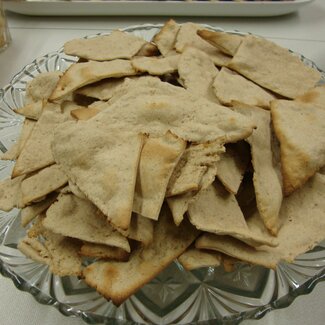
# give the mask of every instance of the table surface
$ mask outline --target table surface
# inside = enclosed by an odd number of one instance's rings
[[[9,83],[12,77],[35,58],[60,48],[65,41],[85,35],[108,31],[112,29],[147,23],[162,23],[166,21],[167,17],[30,17],[11,13],[7,13],[11,35],[13,40],[9,48],[0,53],[0,88]],[[318,0],[301,9],[296,13],[284,16],[264,18],[176,17],[177,22],[184,22],[189,21],[208,24],[230,30],[237,30],[255,33],[304,55],[315,62],[321,69],[325,70],[325,1]],[[52,307],[39,305],[30,294],[21,292],[15,288],[12,281],[0,276],[0,306],[1,324],[12,325],[28,325],[41,324],[52,325],[56,324],[71,325],[83,324],[82,320],[65,317]],[[319,325],[324,324],[325,316],[325,282],[318,284],[311,294],[299,297],[286,309],[273,311],[258,321],[245,321],[241,324],[248,325],[275,324],[279,325],[290,324],[303,325],[308,324]]]

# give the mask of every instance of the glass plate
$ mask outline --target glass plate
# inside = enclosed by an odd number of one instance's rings
[[[155,279],[146,285],[118,308],[90,288],[78,277],[65,277],[61,278],[50,273],[47,266],[35,262],[25,257],[17,248],[17,242],[25,235],[25,230],[21,228],[19,210],[15,209],[8,213],[0,212],[0,272],[5,276],[11,278],[18,289],[31,293],[39,303],[55,306],[60,312],[67,316],[78,316],[88,323],[94,324],[103,322],[113,324],[170,324],[174,323],[187,324],[202,322],[206,324],[215,324],[219,321],[228,321],[235,324],[245,319],[258,319],[271,310],[286,307],[299,295],[309,293],[319,281],[325,280],[325,241],[309,252],[298,257],[293,264],[280,263],[275,271],[256,266],[238,263],[234,272],[228,273],[224,272],[222,267],[215,268],[209,267],[189,272],[185,271],[179,263],[175,261]],[[41,72],[59,70],[65,70],[75,59],[64,54],[61,50],[37,59],[28,65],[14,77],[10,84],[0,91],[0,150],[6,151],[17,139],[23,118],[15,114],[12,109],[23,106],[26,83]],[[150,40],[155,33],[160,29],[161,25],[144,25],[126,28],[126,31]],[[13,165],[12,161],[0,161],[0,178],[3,179],[9,176]],[[309,60],[300,56],[306,64],[318,68]],[[322,84],[325,80],[324,72]]]

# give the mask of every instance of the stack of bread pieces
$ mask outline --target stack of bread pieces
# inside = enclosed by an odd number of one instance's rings
[[[238,260],[275,269],[280,261],[293,261],[296,256],[309,250],[325,238],[325,87],[321,85],[321,72],[303,63],[298,56],[264,38],[212,30],[192,23],[178,24],[170,19],[150,42],[124,31],[115,31],[107,35],[69,41],[64,46],[64,53],[80,58],[65,71],[41,73],[27,85],[25,106],[15,111],[25,117],[20,136],[15,145],[2,155],[2,159],[16,160],[11,177],[0,182],[0,208],[5,211],[20,207],[21,224],[26,228],[26,235],[17,246],[24,254],[38,262],[48,264],[51,272],[59,276],[73,275],[83,277],[85,282],[118,306],[176,259],[188,270]]]

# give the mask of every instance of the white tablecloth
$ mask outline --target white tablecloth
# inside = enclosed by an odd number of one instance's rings
[[[8,16],[10,29],[13,41],[9,48],[0,54],[0,87],[5,86],[15,74],[35,58],[56,50],[66,41],[73,38],[117,28],[146,23],[163,23],[167,17],[29,17],[9,13]],[[325,70],[325,1],[318,0],[303,8],[297,13],[285,16],[269,18],[208,18],[176,17],[177,22],[190,21],[209,24],[229,30],[240,30],[254,33],[265,37],[304,55],[315,62],[321,69]],[[11,325],[27,325],[42,324],[51,325],[60,324],[64,325],[83,324],[81,320],[68,318],[62,315],[52,307],[39,305],[30,294],[18,291],[10,280],[0,276],[0,324]],[[325,324],[325,283],[319,283],[311,294],[297,298],[291,306],[282,310],[273,311],[260,320],[256,321],[243,321],[244,325],[255,324],[271,324],[284,325],[288,324],[303,325],[307,324],[320,325]]]

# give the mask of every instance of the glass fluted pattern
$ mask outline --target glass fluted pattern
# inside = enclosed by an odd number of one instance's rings
[[[17,244],[26,232],[20,225],[19,210],[16,209],[8,213],[0,212],[0,270],[3,275],[11,278],[18,289],[30,292],[40,303],[54,306],[67,316],[79,316],[85,321],[92,324],[105,322],[111,324],[174,324],[189,324],[193,323],[212,324],[226,321],[235,324],[244,319],[261,317],[270,310],[288,306],[297,296],[309,293],[318,282],[325,279],[325,241],[313,250],[297,258],[293,264],[281,263],[275,271],[256,266],[237,264],[234,272],[225,273],[222,268],[206,268],[190,272],[185,271],[179,263],[174,262],[156,278],[145,286],[118,308],[91,289],[78,277],[58,277],[51,274],[46,266],[33,262],[17,250]],[[26,83],[41,72],[59,70],[65,70],[75,59],[67,56],[60,50],[35,60],[14,77],[10,84],[0,91],[0,150],[4,152],[16,141],[23,121],[21,117],[14,113],[13,108],[22,107]],[[150,40],[161,26],[151,25],[128,27],[127,31]],[[0,161],[0,176],[2,180],[9,176],[13,165],[12,161]],[[300,57],[307,64],[316,67],[310,60]]]

